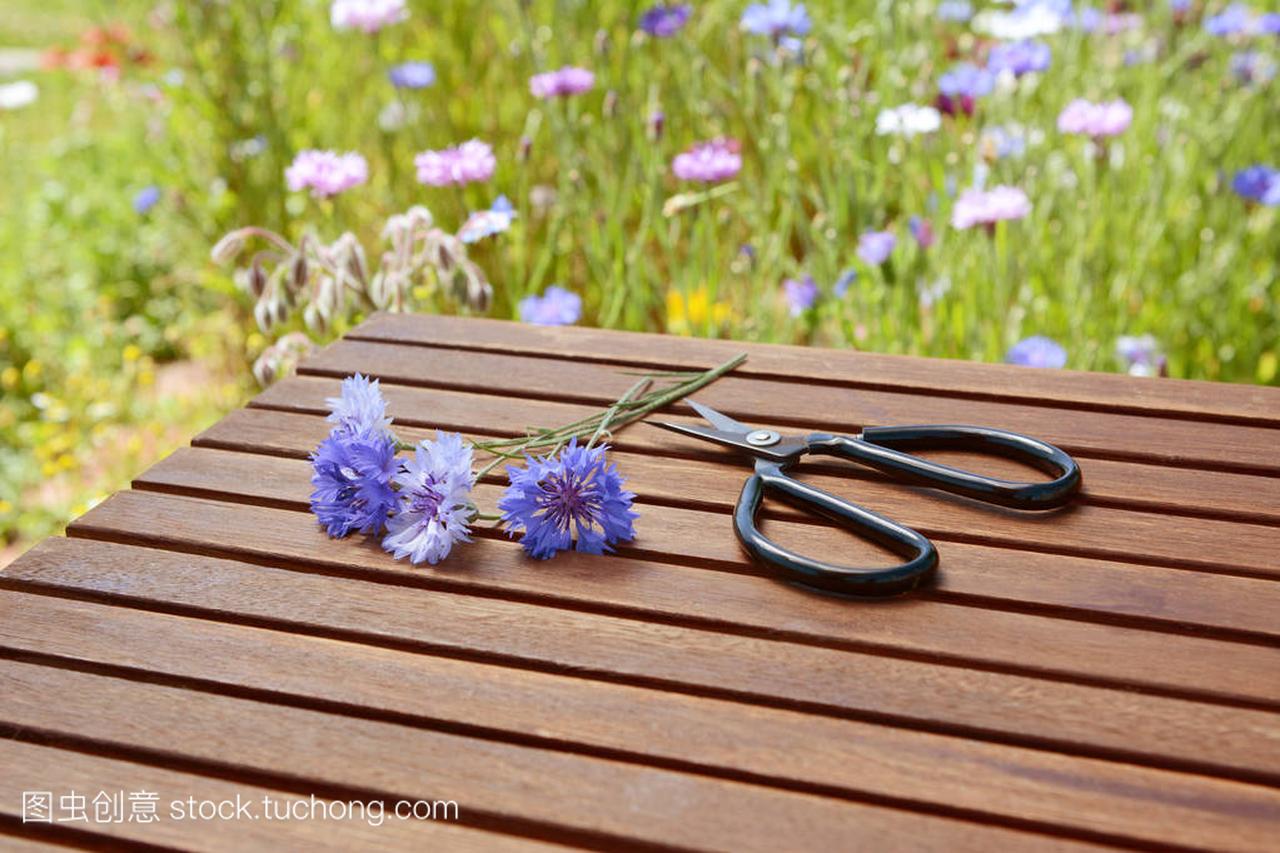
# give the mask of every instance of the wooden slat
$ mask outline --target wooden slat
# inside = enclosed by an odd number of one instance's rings
[[[166,732],[165,752],[233,771],[282,775],[375,796],[457,800],[461,819],[499,828],[530,828],[615,845],[641,839],[656,845],[741,850],[834,849],[850,845],[880,847],[908,840],[921,848],[986,849],[1008,845],[1050,848],[1072,844],[1015,831],[811,795],[375,721],[11,661],[0,661],[0,678],[15,689],[0,711],[0,720],[41,733],[90,740],[113,749],[156,751],[155,731]]]
[[[1061,411],[1025,405],[836,387],[815,388],[780,381],[729,376],[700,391],[697,399],[745,422],[765,421],[849,433],[870,425],[925,423],[961,423],[993,426],[1026,433],[1073,451],[1082,451],[1097,457],[1256,473],[1280,474],[1280,459],[1257,450],[1276,441],[1277,431],[1268,427],[1195,423],[1162,418],[1103,413],[1066,418]],[[341,340],[303,361],[300,373],[341,376],[360,370],[394,383],[464,390],[484,387],[486,393],[608,405],[636,382],[614,367],[570,360],[532,359],[518,356]]]
[[[187,850],[240,851],[247,849],[299,849],[344,851],[358,848],[407,849],[429,846],[460,851],[564,850],[561,846],[475,830],[442,820],[404,820],[393,817],[394,802],[385,805],[385,820],[376,824],[365,818],[274,820],[263,817],[263,798],[270,798],[282,811],[301,799],[298,814],[311,815],[310,796],[240,782],[236,783],[169,769],[0,738],[0,814],[22,820],[22,791],[49,791],[57,810],[62,795],[81,794],[88,805],[100,791],[125,793],[124,817],[130,816],[129,793],[146,792],[156,795],[155,821],[144,823],[128,820],[96,821],[92,805],[87,806],[88,821],[55,822],[48,829],[78,829],[98,838],[101,843],[128,843],[172,846]],[[185,816],[187,798],[217,803],[227,801],[251,804],[259,819],[186,819],[173,816],[170,803],[181,800]],[[39,834],[45,827],[27,823],[24,830]],[[0,845],[9,850],[14,840],[5,838]],[[321,809],[334,802],[321,796]],[[65,812],[55,811],[57,817],[67,817]],[[377,822],[376,813],[364,812]]]
[[[393,564],[368,544],[344,540],[305,550],[295,541],[278,559],[297,559],[307,550],[316,569],[358,574],[382,582],[374,584],[156,550],[140,552],[136,562],[100,567],[89,542],[52,552],[37,548],[5,572],[11,584],[115,597],[236,621],[265,620],[301,631],[556,671],[574,671],[601,678],[845,717],[888,719],[913,727],[1016,743],[1033,743],[1080,754],[1098,754],[1246,779],[1271,779],[1280,761],[1274,714],[951,666],[696,629],[732,623],[747,613],[756,625],[774,625],[784,638],[813,611],[835,623],[837,614],[810,601],[774,596],[774,616],[759,606],[764,592],[748,597],[735,584],[719,581],[709,597],[704,579],[668,568],[629,563],[612,572],[598,560],[564,554],[551,569],[531,566],[503,543],[478,542],[447,569],[413,569]],[[697,614],[690,628],[454,594],[505,577],[533,601],[550,600],[538,591],[548,585],[564,590],[562,598],[604,599],[601,589],[621,602],[665,596],[647,612],[615,607],[627,615]],[[212,512],[214,505],[171,498],[143,506],[153,525],[168,526],[175,500],[180,511],[201,513],[211,529],[229,520]],[[273,528],[268,511],[254,509],[264,530]],[[980,636],[957,638],[957,644],[983,642]],[[282,542],[300,538],[283,529]],[[847,609],[838,615],[845,623],[853,622]],[[432,588],[389,585],[398,581]],[[226,528],[234,537],[245,528]]]
[[[939,542],[943,568],[916,595],[948,598],[971,604],[995,602],[1041,612],[1050,605],[1079,618],[1118,621],[1142,627],[1181,628],[1272,643],[1280,641],[1280,583],[1249,578],[1207,577],[1199,573],[947,542]],[[308,511],[310,465],[301,460],[192,448],[179,450],[137,478],[136,488],[215,498],[231,497],[248,503]],[[767,567],[747,567],[728,520],[737,489],[721,494],[718,514],[665,506],[642,506],[636,542],[621,546],[621,553],[693,565],[773,576]],[[795,523],[801,516],[794,511],[778,513],[768,524],[771,534],[799,549],[819,553],[839,553],[845,561],[875,565],[892,560],[873,545],[827,526]],[[632,489],[665,488],[661,478],[635,476],[647,460],[620,454],[617,459]],[[486,496],[488,510],[496,506],[497,490],[482,485],[477,494]],[[941,639],[944,649],[954,638]],[[987,617],[972,613],[974,621]]]
[[[1081,499],[1087,503],[1151,510],[1178,515],[1195,515],[1280,524],[1280,478],[1082,458],[1085,483]],[[398,424],[452,430],[481,431],[495,435],[518,435],[531,425],[554,425],[573,422],[591,413],[591,407],[556,402],[497,397],[457,391],[389,385],[383,388]],[[326,414],[324,400],[337,394],[339,382],[335,379],[303,376],[280,381],[260,394],[254,404],[276,410]],[[640,424],[620,432],[615,442],[618,449],[652,453],[675,458],[738,460],[710,446]],[[1017,464],[997,457],[962,453],[928,453],[929,457],[949,464],[1011,478],[1043,477]],[[271,449],[273,436],[255,429],[253,408],[234,413],[205,434]],[[843,475],[866,478],[877,475],[853,465],[833,463]],[[664,419],[698,422],[678,414]],[[762,422],[759,426],[776,427],[792,433],[796,430]]]
[[[908,808],[972,811],[988,820],[1013,819],[1072,833],[1104,834],[1153,843],[1249,848],[1280,829],[1280,791],[1200,777],[736,704],[715,700],[373,648],[348,643],[93,604],[14,593],[0,599],[0,645],[88,665],[122,667],[199,681],[209,689],[253,689],[278,700],[326,701],[360,711],[414,718],[411,722],[497,729],[502,735],[633,754],[636,762],[666,761],[760,781],[893,800]],[[134,558],[131,550],[98,543],[98,559],[103,565]]]
[[[749,348],[751,360],[739,371],[744,375],[809,382],[834,383],[856,387],[1020,401],[1090,410],[1145,412],[1227,422],[1280,423],[1280,389],[1198,381],[1137,379],[1107,374],[1066,371],[1033,371],[1017,367],[815,348],[664,337],[659,345],[651,335],[572,327],[547,327],[481,319],[413,315],[377,314],[347,335],[351,338],[536,356],[551,354],[572,358],[680,369],[707,369]]]

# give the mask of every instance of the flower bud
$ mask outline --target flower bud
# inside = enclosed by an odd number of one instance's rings
[[[531,154],[532,144],[532,139],[527,136],[522,136],[519,141],[518,154],[518,158],[519,162],[527,162]]]
[[[254,297],[260,299],[265,291],[267,283],[267,275],[260,261],[255,258],[249,272],[248,280],[249,290]]]
[[[254,310],[255,319],[260,330],[265,333],[270,331],[274,318],[274,312],[272,307],[267,300],[260,299],[255,305]]]
[[[305,255],[300,252],[294,258],[291,270],[291,274],[288,280],[289,289],[292,293],[296,293],[304,287],[309,276],[309,268]]]
[[[665,114],[660,110],[654,110],[649,116],[646,125],[647,135],[650,141],[655,142],[661,140],[664,134],[665,126]]]
[[[245,242],[239,231],[234,231],[224,235],[213,247],[210,254],[212,262],[222,265],[229,263],[235,259],[243,249]]]

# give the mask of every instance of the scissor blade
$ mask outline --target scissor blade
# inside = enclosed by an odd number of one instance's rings
[[[646,421],[651,425],[703,440],[740,449],[747,449],[740,437],[735,433],[702,426],[667,422]]]
[[[751,428],[707,406],[690,399],[686,401],[697,413],[719,430],[727,432],[736,432],[744,435],[752,431]]]

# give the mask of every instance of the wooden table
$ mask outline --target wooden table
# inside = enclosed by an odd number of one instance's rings
[[[123,839],[187,848],[422,846],[469,850],[556,846],[771,850],[1079,848],[1100,845],[1248,850],[1280,849],[1280,399],[1277,389],[1142,379],[432,317],[376,316],[158,465],[6,570],[0,595],[2,845]],[[635,425],[619,434],[614,457],[638,496],[638,539],[616,556],[527,561],[516,544],[487,534],[436,568],[399,564],[362,537],[329,542],[308,513],[309,453],[326,432],[324,401],[355,370],[380,377],[403,438],[415,440],[437,427],[490,436],[572,421],[633,383],[623,367],[706,368],[745,348],[751,360],[698,397],[732,416],[781,428],[855,432],[861,425],[942,422],[986,424],[1031,433],[1076,454],[1086,477],[1083,499],[1066,511],[1032,517],[895,485],[850,467],[814,468],[812,479],[917,528],[939,543],[942,570],[925,590],[894,600],[868,604],[800,592],[744,560],[727,517],[746,471],[734,458],[659,430]],[[457,802],[457,820],[175,820],[167,813],[172,799],[221,800],[243,798]],[[22,823],[21,793],[159,792],[159,822]],[[781,540],[812,553],[885,561],[870,545],[779,506],[767,526]],[[1017,475],[1015,464],[941,453],[944,460]],[[477,487],[479,503],[491,506],[502,488],[496,478]]]

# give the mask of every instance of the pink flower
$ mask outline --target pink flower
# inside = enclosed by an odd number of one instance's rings
[[[1058,129],[1064,133],[1089,135],[1094,138],[1099,138],[1118,135],[1130,126],[1133,115],[1132,108],[1122,99],[1101,103],[1092,103],[1084,99],[1075,99],[1060,114],[1057,121]]]
[[[673,173],[681,180],[697,181],[708,183],[723,181],[734,177],[740,172],[742,165],[739,142],[734,139],[721,138],[695,145],[688,150],[676,156],[673,162]]]
[[[313,196],[317,198],[326,198],[366,182],[368,178],[368,166],[364,157],[354,152],[339,154],[333,151],[305,150],[298,154],[285,172],[286,185],[292,192],[310,188]]]
[[[1025,193],[1019,188],[1001,185],[986,191],[976,188],[967,190],[957,199],[952,212],[952,225],[960,230],[979,225],[994,225],[996,221],[1022,219],[1030,213],[1031,205]]]
[[[570,66],[565,66],[560,69],[536,75],[530,78],[529,84],[531,93],[538,98],[545,99],[584,93],[592,89],[595,81],[594,73],[586,69]]]
[[[496,161],[490,144],[474,139],[457,146],[437,151],[426,150],[415,157],[418,182],[431,186],[464,185],[473,182],[486,181],[492,177],[496,167]]]
[[[373,33],[387,26],[405,20],[409,14],[406,5],[406,0],[333,0],[331,7],[331,24],[336,30],[358,29],[366,33]]]

